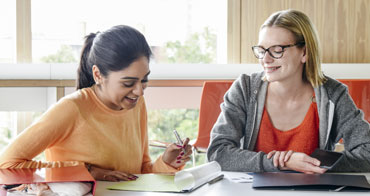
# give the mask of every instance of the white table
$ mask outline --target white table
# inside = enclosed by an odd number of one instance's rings
[[[107,187],[116,183],[117,182],[112,182],[98,181],[97,184],[95,196],[127,196],[125,195],[134,196],[158,196],[162,195],[181,196],[187,195],[196,196],[222,196],[226,195],[235,196],[243,195],[250,196],[286,196],[307,195],[311,196],[336,195],[348,196],[357,195],[365,195],[369,196],[370,192],[340,192],[318,191],[277,190],[256,190],[252,188],[252,183],[235,183],[229,179],[234,176],[238,176],[239,172],[222,172],[226,175],[224,179],[214,184],[210,185],[206,184],[190,193],[173,193],[151,192],[118,191],[106,190],[106,186]],[[358,174],[365,175],[368,181],[370,182],[370,173],[353,173]]]

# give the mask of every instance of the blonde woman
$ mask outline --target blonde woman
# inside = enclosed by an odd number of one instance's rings
[[[235,81],[229,91],[225,94],[224,102],[221,106],[221,113],[211,133],[211,141],[207,154],[209,160],[214,160],[219,162],[223,170],[260,172],[286,170],[292,170],[307,173],[323,173],[327,170],[320,167],[320,161],[309,156],[316,148],[328,150],[334,150],[335,144],[343,137],[345,150],[342,152],[344,156],[332,171],[370,172],[370,132],[369,123],[364,120],[363,112],[358,109],[351,98],[345,85],[323,74],[321,70],[320,53],[320,47],[316,31],[310,20],[304,13],[294,10],[284,10],[272,14],[260,28],[258,45],[252,47],[252,51],[265,71],[250,76],[243,74]]]

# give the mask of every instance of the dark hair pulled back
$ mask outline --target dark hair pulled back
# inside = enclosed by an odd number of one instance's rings
[[[99,68],[101,74],[106,77],[111,72],[122,70],[128,67],[134,61],[143,56],[147,57],[149,60],[152,53],[148,44],[144,36],[137,30],[131,27],[124,25],[117,25],[103,32],[92,33],[86,36],[84,44],[82,48],[79,67],[77,73],[76,89],[80,89],[90,87],[95,84],[92,72],[92,66],[95,65]]]

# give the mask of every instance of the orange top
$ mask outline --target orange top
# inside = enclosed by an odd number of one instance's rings
[[[0,156],[0,168],[27,168],[60,167],[90,163],[107,169],[118,170],[123,172],[136,174],[140,173],[161,172],[176,172],[176,169],[164,163],[160,156],[153,165],[149,155],[148,145],[147,124],[147,116],[145,103],[143,96],[139,99],[137,104],[133,109],[117,111],[111,109],[104,105],[96,96],[91,88],[85,88],[65,97],[44,113],[40,119],[17,136],[16,140],[10,144]],[[50,162],[43,162],[31,160],[45,149],[46,159]]]
[[[265,153],[275,150],[280,151],[285,151],[292,150],[298,152],[302,152],[309,155],[318,147],[319,137],[319,120],[316,102],[312,102],[308,111],[302,123],[297,127],[290,130],[284,131],[279,130],[274,127],[271,122],[266,109],[264,109],[260,128],[255,149],[256,152],[262,151]]]

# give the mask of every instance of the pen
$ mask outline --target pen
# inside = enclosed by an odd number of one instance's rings
[[[208,182],[209,185],[210,183],[210,185],[215,183],[223,179],[224,175],[225,174],[222,174],[213,179]]]
[[[185,150],[183,146],[183,143],[177,131],[174,129],[173,131],[178,142],[182,147],[182,150],[185,155]]]

